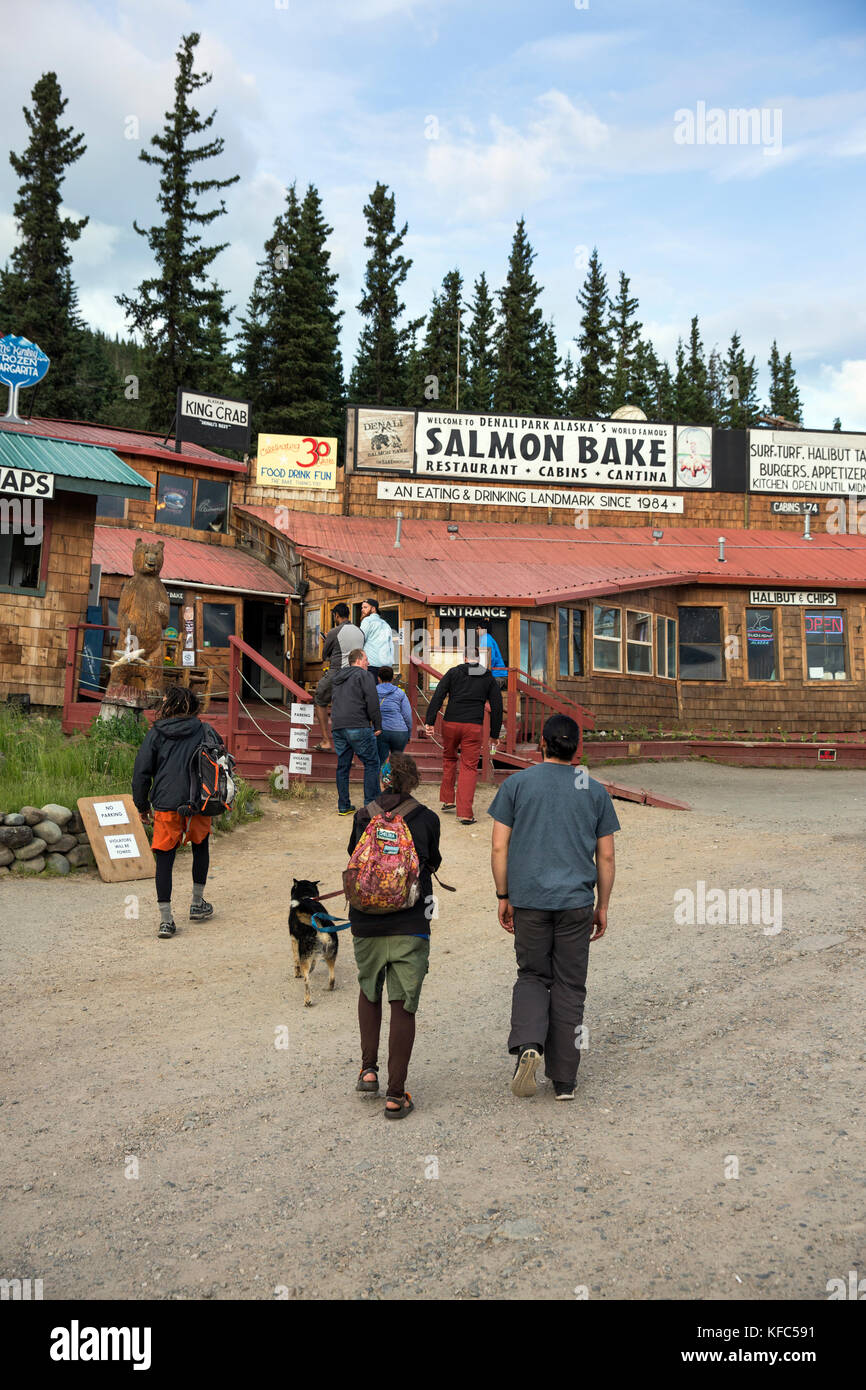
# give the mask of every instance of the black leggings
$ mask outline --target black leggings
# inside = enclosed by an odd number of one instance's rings
[[[169,850],[153,850],[156,863],[155,879],[157,902],[165,903],[170,902],[172,894],[172,877],[176,848]],[[192,883],[203,887],[207,880],[209,865],[209,845],[210,835],[198,844],[192,844]]]

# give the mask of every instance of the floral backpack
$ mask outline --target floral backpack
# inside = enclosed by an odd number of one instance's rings
[[[391,812],[385,812],[376,801],[368,803],[370,821],[357,845],[343,874],[344,891],[349,905],[360,911],[373,914],[386,914],[404,910],[417,904],[420,892],[420,864],[413,840],[404,818],[419,807],[419,803],[410,797],[405,799]]]

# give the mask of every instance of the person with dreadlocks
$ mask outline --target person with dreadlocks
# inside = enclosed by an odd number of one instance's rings
[[[202,921],[212,917],[214,908],[203,896],[209,868],[209,839],[213,819],[206,815],[181,816],[178,809],[190,800],[190,761],[202,742],[208,726],[198,718],[200,703],[196,693],[175,683],[169,687],[162,701],[157,717],[139,749],[134,766],[132,783],[134,804],[145,821],[153,813],[153,850],[156,863],[155,883],[160,922],[158,938],[169,939],[176,933],[171,904],[173,868],[176,851],[180,843],[192,843],[192,900],[189,916],[191,921]]]

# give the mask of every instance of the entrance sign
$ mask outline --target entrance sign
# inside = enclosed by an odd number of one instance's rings
[[[17,469],[11,468],[0,468],[0,494],[9,494],[45,500],[54,497],[54,475]]]
[[[260,434],[258,438],[255,481],[258,486],[269,488],[293,487],[297,488],[336,489],[337,449],[338,443],[335,437]]]
[[[19,423],[23,423],[17,413],[19,389],[36,385],[47,373],[51,360],[36,344],[25,338],[10,333],[0,338],[0,382],[9,387],[9,403],[5,419]]]
[[[377,499],[498,506],[535,507],[547,509],[586,510],[594,511],[675,514],[683,514],[684,504],[682,496],[667,494],[587,492],[555,489],[512,487],[483,487],[449,484],[380,480],[377,485]]]
[[[633,421],[585,421],[565,419],[418,412],[416,442],[416,474],[455,481],[535,481],[552,486],[571,484],[670,487],[674,484],[674,426]]]
[[[491,619],[507,619],[509,612],[508,608],[497,607],[450,605],[440,605],[435,609],[438,617],[461,617]]]
[[[175,451],[179,452],[181,443],[186,442],[217,448],[248,452],[250,444],[250,403],[179,389],[177,396],[177,410],[175,436]]]
[[[125,825],[129,823],[129,818],[125,807],[122,801],[105,801],[101,802],[94,802],[93,809],[100,827],[116,825]]]
[[[837,602],[837,594],[831,591],[807,591],[761,589],[750,591],[749,604],[820,607],[835,606]]]
[[[355,455],[354,466],[357,471],[378,472],[392,471],[412,473],[415,445],[415,412],[408,410],[384,409],[362,409],[357,410],[355,433]]]
[[[753,492],[786,494],[790,496],[827,495],[866,495],[866,434],[831,432],[757,429],[748,431],[749,488]]]
[[[112,883],[151,878],[155,876],[155,861],[139,814],[130,794],[120,796],[79,798],[77,807],[96,861],[97,868],[103,881]],[[127,827],[118,833],[120,826]]]

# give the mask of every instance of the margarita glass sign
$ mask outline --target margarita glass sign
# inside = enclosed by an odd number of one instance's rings
[[[21,422],[17,413],[18,393],[21,387],[35,386],[46,374],[50,365],[50,359],[37,345],[23,337],[8,334],[0,338],[0,382],[9,387],[9,405],[5,419]]]

